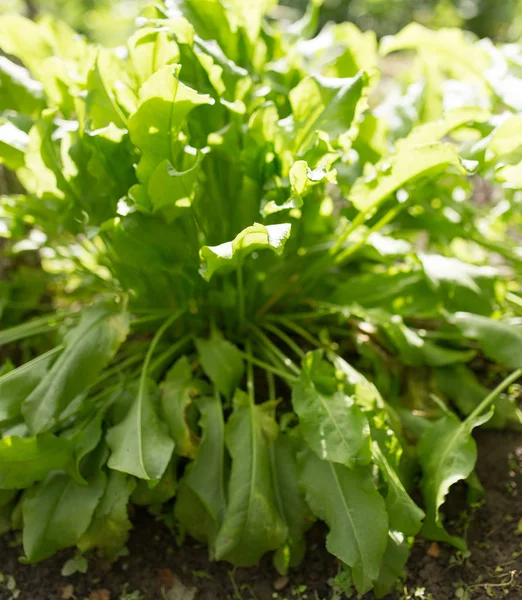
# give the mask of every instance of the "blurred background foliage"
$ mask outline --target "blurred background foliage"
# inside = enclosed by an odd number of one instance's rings
[[[380,36],[396,33],[409,22],[414,21],[433,28],[448,27],[459,27],[472,31],[480,37],[490,37],[496,41],[516,41],[522,36],[522,0],[325,0],[322,12],[322,21],[352,21],[364,30],[372,29]],[[147,4],[149,0],[0,0],[0,13],[16,12],[33,18],[42,14],[51,14],[67,22],[76,29],[88,35],[90,39],[111,46],[116,46],[126,39],[132,27],[134,18],[138,10]],[[308,0],[281,0],[288,11],[302,12]]]

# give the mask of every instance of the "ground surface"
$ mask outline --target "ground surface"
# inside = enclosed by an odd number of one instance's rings
[[[112,567],[100,560],[92,559],[87,574],[61,577],[61,568],[70,554],[65,553],[37,565],[22,565],[18,561],[21,551],[14,538],[8,536],[0,539],[0,600],[50,600],[271,600],[339,600],[347,596],[327,582],[337,574],[337,563],[324,552],[324,531],[319,527],[311,531],[307,556],[301,569],[291,575],[288,581],[278,578],[268,558],[257,568],[232,570],[229,565],[209,563],[204,548],[187,542],[182,549],[177,547],[172,536],[164,526],[145,513],[137,513],[134,518],[136,526],[129,544],[130,554]],[[461,513],[463,505],[462,493],[455,493],[447,506],[449,518],[456,519],[455,527],[466,532],[471,552],[471,557],[461,556],[449,547],[435,545],[419,540],[415,543],[409,563],[407,579],[401,587],[390,599],[399,600],[484,600],[492,598],[522,599],[522,433],[481,431],[477,436],[479,451],[478,474],[486,490],[486,503],[464,518]]]

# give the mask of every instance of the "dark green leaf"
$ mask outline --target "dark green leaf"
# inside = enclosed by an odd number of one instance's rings
[[[77,544],[88,528],[106,486],[106,476],[100,472],[85,485],[80,485],[65,474],[52,474],[42,483],[28,491],[23,500],[23,546],[28,562],[36,562],[52,555],[59,550]]]
[[[244,392],[237,390],[235,398],[235,409],[227,424],[226,431],[226,444],[232,459],[232,468],[228,491],[229,503],[223,524],[216,539],[215,552],[217,560],[227,560],[238,566],[250,566],[255,564],[265,552],[279,548],[288,538],[288,529],[278,509],[276,496],[271,478],[270,467],[269,447],[277,435],[277,426],[271,415],[273,405],[255,405]]]
[[[22,404],[22,412],[31,432],[38,433],[53,427],[58,416],[68,405],[71,401],[93,383],[101,371],[111,360],[128,334],[128,314],[109,304],[100,303],[84,311],[80,323],[67,334],[65,341],[65,349],[42,380]]]
[[[209,339],[197,338],[196,344],[202,367],[205,373],[217,387],[220,392],[228,398],[231,398],[240,382],[244,372],[244,365],[242,357],[236,347],[222,336],[217,330],[214,330]]]
[[[292,391],[292,405],[299,418],[302,435],[309,446],[320,458],[349,466],[368,463],[371,455],[369,423],[352,397],[348,396],[343,390],[338,388],[334,370],[322,372],[327,365],[323,360],[321,351],[312,351],[304,358],[300,377]],[[325,376],[326,382],[322,383]],[[330,390],[325,386],[331,386]]]
[[[378,577],[387,542],[388,523],[384,501],[373,484],[370,466],[353,469],[320,459],[313,453],[308,450],[299,457],[300,480],[304,488],[307,502],[315,515],[326,522],[330,530],[326,542],[327,550],[352,568],[354,583],[359,593],[363,594],[371,589],[374,582]]]

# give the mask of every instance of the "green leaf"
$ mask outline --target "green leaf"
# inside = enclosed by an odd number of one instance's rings
[[[124,69],[123,64],[112,49],[98,48],[91,68],[88,75],[87,85],[86,106],[87,115],[90,121],[91,129],[95,130],[106,127],[112,123],[119,128],[127,127],[129,117],[136,109],[136,99],[133,92],[130,88],[127,74]]]
[[[285,244],[290,235],[291,225],[287,223],[266,226],[256,223],[242,230],[231,242],[226,242],[217,246],[203,246],[200,251],[200,258],[202,262],[200,272],[208,282],[216,271],[222,271],[238,268],[245,256],[261,249],[270,249],[280,256],[283,252]]]
[[[104,473],[100,472],[89,481],[88,485],[80,485],[65,474],[52,474],[42,483],[28,491],[24,497],[22,506],[23,520],[23,546],[28,562],[37,562],[51,556],[59,550],[77,544],[88,528],[106,486],[106,477]]]
[[[408,536],[413,536],[417,534],[421,528],[424,516],[424,512],[419,508],[408,494],[401,481],[398,474],[387,459],[385,453],[382,451],[377,442],[373,442],[373,455],[375,462],[379,467],[388,485],[386,497],[386,507],[388,515],[390,529],[400,532]]]
[[[152,207],[153,212],[163,209],[168,209],[168,214],[171,219],[190,207],[195,195],[197,179],[200,172],[200,157],[189,156],[186,152],[183,157],[184,162],[191,162],[192,164],[183,165],[183,170],[178,170],[173,167],[170,161],[166,159],[159,164],[151,175],[148,185],[148,194]]]
[[[15,507],[15,497],[16,491],[13,492],[0,490],[0,536],[7,532],[13,528],[12,518],[12,514]]]
[[[383,557],[386,549],[388,524],[384,501],[373,484],[370,466],[353,469],[320,459],[313,453],[309,451],[299,456],[300,481],[305,491],[306,500],[312,511],[317,517],[326,522],[330,530],[326,540],[327,550],[352,568],[354,583],[359,593],[363,594],[370,590],[374,582],[378,578]]]
[[[5,164],[10,170],[16,170],[24,165],[24,155],[27,150],[29,139],[28,133],[18,128],[14,123],[7,119],[0,116],[0,164]]]
[[[141,151],[141,156],[137,169],[137,175],[140,182],[146,183],[160,163],[167,159],[175,166],[176,162],[178,137],[183,125],[189,113],[198,106],[206,104],[214,104],[212,98],[207,95],[201,95],[181,82],[179,78],[179,66],[167,65],[155,72],[140,88],[138,109],[131,116],[129,122],[129,130],[132,141]]]
[[[18,437],[5,437],[0,442],[0,488],[9,489],[21,489],[29,487],[34,483],[43,480],[52,470],[74,472],[75,465],[73,448],[70,442],[49,433],[44,433],[34,437],[22,439]]]
[[[159,481],[164,473],[171,458],[174,447],[174,442],[168,432],[167,426],[160,418],[157,412],[157,386],[152,380],[146,380],[144,385],[139,384],[134,400],[122,422],[111,428],[107,433],[107,442],[111,450],[111,454],[108,463],[109,468],[136,476],[141,479]]]
[[[129,329],[129,315],[119,307],[106,303],[98,303],[83,312],[80,323],[67,334],[65,341],[65,349],[42,380],[22,404],[22,412],[31,432],[39,433],[53,427],[58,416],[74,398],[87,389],[96,379],[102,370],[111,360],[126,337]]]
[[[292,391],[292,405],[299,418],[301,432],[308,445],[320,458],[352,467],[357,464],[367,464],[371,458],[370,431],[368,421],[354,399],[338,388],[334,369],[323,360],[321,350],[308,353],[303,360],[302,369],[299,379],[294,385]]]
[[[115,471],[111,471],[108,475],[107,486],[94,514],[93,519],[88,529],[77,542],[78,547],[83,553],[93,548],[101,549],[105,557],[112,561],[122,549],[127,541],[130,530],[132,526],[129,520],[127,510],[129,499],[136,485],[135,479]]]
[[[77,555],[72,558],[66,561],[62,567],[61,574],[64,578],[72,575],[76,573],[86,573],[88,569],[88,562],[85,556]]]
[[[209,339],[198,338],[196,341],[196,346],[203,370],[220,392],[227,398],[231,398],[240,382],[243,376],[244,370],[244,365],[242,357],[236,346],[223,338],[222,334],[216,330],[213,330]]]
[[[330,169],[331,165],[338,156],[336,154],[335,157],[331,157],[324,165],[311,169],[305,160],[300,160],[295,162],[290,169],[289,176],[292,193],[299,198],[306,194],[312,187],[324,182],[335,183],[336,172]]]
[[[228,12],[231,23],[237,20],[238,24],[246,31],[248,38],[252,44],[259,43],[260,39],[260,32],[263,18],[266,12],[276,4],[276,0],[251,0],[247,2],[240,0],[231,0],[225,5]]]
[[[20,407],[25,399],[37,386],[46,374],[52,362],[59,354],[64,349],[60,346],[49,351],[0,377],[0,422],[20,416]]]
[[[0,56],[0,86],[2,90],[2,94],[0,100],[0,111],[10,110],[17,111],[24,114],[33,116],[39,112],[44,107],[43,94],[43,87],[41,83],[31,78],[29,72],[23,67],[14,63],[3,56]]]
[[[417,23],[411,23],[396,35],[385,37],[382,41],[380,49],[381,56],[400,50],[415,50],[418,54],[418,61],[424,81],[422,116],[429,121],[440,117],[443,109],[443,84],[448,78],[471,84],[478,84],[483,95],[491,95],[492,91],[491,78],[487,76],[492,65],[492,58],[485,48],[468,40],[466,32],[457,28],[442,28],[438,30],[429,29]]]
[[[145,480],[138,480],[137,485],[132,495],[131,499],[131,503],[141,506],[159,505],[164,504],[173,498],[176,494],[178,485],[177,478],[178,457],[173,455],[170,462],[158,483],[151,489],[149,482]]]
[[[312,145],[316,131],[324,131],[333,141],[343,135],[353,138],[356,118],[358,114],[365,106],[365,98],[363,94],[368,82],[367,76],[363,71],[352,78],[332,78],[316,75],[305,77],[290,93],[290,102],[292,109],[292,120],[287,125],[292,134],[293,149],[296,153],[305,151]]]
[[[175,506],[175,516],[187,530],[189,534],[199,541],[208,543],[211,556],[215,553],[214,545],[218,532],[223,522],[226,509],[225,478],[225,428],[221,400],[217,394],[213,397],[201,397],[196,400],[201,416],[200,423],[202,430],[202,435],[195,460],[187,468],[180,484]]]
[[[457,327],[464,337],[477,341],[486,356],[497,363],[514,369],[522,367],[522,328],[517,325],[466,312],[459,312],[449,317],[449,321]]]
[[[469,415],[491,391],[481,383],[470,369],[463,365],[443,368],[435,370],[435,379],[437,387],[444,396],[449,397],[460,413],[465,416]],[[517,398],[509,394],[502,394],[496,399],[493,417],[485,424],[485,428],[497,428],[501,429],[511,426],[522,427],[522,410],[518,407]]]
[[[269,447],[277,434],[277,426],[271,415],[274,405],[255,405],[244,392],[237,390],[234,411],[226,426],[226,444],[232,459],[232,468],[228,491],[229,502],[224,521],[215,543],[215,556],[217,560],[227,560],[238,566],[251,566],[258,562],[265,552],[279,548],[287,539],[288,529],[278,510],[276,496],[271,480]]]
[[[289,568],[298,567],[304,557],[306,548],[304,535],[313,523],[313,518],[304,500],[303,494],[300,488],[297,475],[296,450],[293,441],[288,435],[280,433],[275,442],[269,449],[273,482],[278,508],[288,528],[288,537],[283,547],[277,550],[274,561],[279,567],[280,574],[286,575]]]
[[[495,180],[505,184],[505,187],[512,189],[522,189],[522,163],[519,163],[515,165],[507,165],[499,167],[495,172]]]
[[[394,156],[384,158],[375,165],[368,165],[365,174],[354,183],[350,191],[348,198],[359,211],[366,212],[375,209],[394,192],[405,184],[423,176],[433,176],[451,166],[455,167],[459,173],[466,173],[453,146],[446,144],[437,143],[418,146],[398,151]]]
[[[455,536],[449,535],[444,528],[441,518],[440,509],[452,485],[458,481],[465,480],[472,474],[477,458],[476,444],[471,434],[473,429],[489,420],[492,415],[492,411],[484,415],[461,422],[455,415],[449,413],[439,420],[422,435],[418,448],[418,457],[422,468],[423,476],[421,484],[426,510],[426,517],[422,531],[423,535],[429,539],[446,542],[461,550],[465,550],[467,546],[465,539]]]
[[[175,443],[175,450],[178,455],[190,458],[195,458],[197,445],[197,437],[190,427],[187,421],[187,413],[194,398],[200,395],[200,388],[193,379],[191,367],[187,358],[183,355],[169,371],[162,386],[162,406],[164,415]]]
[[[33,21],[18,15],[4,15],[0,17],[0,48],[7,54],[13,55],[20,59],[23,63],[35,73],[40,61],[53,56],[54,50],[48,38],[44,35],[43,29]]]
[[[180,57],[179,48],[176,42],[170,37],[168,32],[162,29],[157,29],[146,27],[135,32],[128,41],[129,55],[140,86],[147,81],[153,74],[166,65],[178,63]]]
[[[416,366],[425,365],[438,367],[452,364],[469,362],[477,353],[472,350],[460,350],[452,348],[447,348],[424,339],[415,331],[405,325],[402,319],[397,315],[393,315],[377,309],[367,312],[369,320],[380,326],[397,350],[402,361],[407,365]]]
[[[428,123],[415,127],[409,135],[397,142],[397,148],[401,150],[427,144],[432,144],[439,141],[457,129],[468,124],[483,123],[487,121],[491,115],[488,111],[478,107],[460,107],[449,111],[445,114],[441,120]]]
[[[401,534],[390,530],[388,538],[388,542],[379,574],[378,578],[375,582],[373,590],[377,599],[382,598],[394,590],[397,585],[397,580],[404,576],[405,568],[409,555],[409,546],[404,540]]]
[[[497,278],[500,276],[498,269],[490,266],[480,266],[464,262],[452,257],[447,257],[435,254],[418,253],[418,257],[421,263],[426,276],[431,284],[436,290],[446,285],[446,290],[449,295],[454,294],[457,287],[465,288],[480,295],[481,291],[480,283],[485,280]]]

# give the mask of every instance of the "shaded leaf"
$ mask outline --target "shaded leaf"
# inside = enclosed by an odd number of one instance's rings
[[[203,370],[210,379],[224,396],[231,398],[240,382],[244,372],[244,365],[242,357],[235,345],[227,340],[215,329],[209,339],[197,338],[196,345]]]
[[[244,392],[237,390],[234,411],[226,426],[226,444],[232,459],[232,468],[228,490],[229,502],[224,521],[215,542],[215,556],[217,560],[227,560],[238,566],[251,566],[258,562],[265,552],[279,548],[287,540],[288,530],[282,516],[279,512],[274,489],[271,481],[269,447],[277,434],[277,426],[271,415],[273,405],[255,405]]]
[[[452,485],[469,477],[473,471],[476,462],[477,454],[476,444],[471,434],[474,428],[486,422],[492,416],[492,412],[470,420],[469,418],[462,422],[454,415],[449,413],[439,420],[422,435],[418,448],[418,455],[423,473],[421,485],[426,509],[426,517],[422,531],[424,536],[432,540],[448,542],[460,550],[466,550],[466,541],[460,537],[449,535],[444,528],[441,518],[440,509]]]
[[[288,528],[288,537],[283,547],[278,549],[274,557],[274,562],[280,573],[286,575],[289,568],[294,568],[299,566],[304,557],[306,548],[304,534],[311,526],[314,520],[305,502],[303,494],[300,488],[297,475],[296,450],[294,443],[288,435],[280,433],[275,442],[269,449],[273,482],[278,508]]]
[[[53,361],[63,349],[62,347],[57,347],[13,370],[0,377],[0,421],[16,418],[20,415],[20,407],[25,399],[37,386],[44,377]]]
[[[307,354],[303,361],[301,375],[292,390],[292,405],[299,418],[301,432],[308,445],[320,458],[349,466],[368,463],[371,455],[369,423],[361,410],[355,403],[354,399],[338,388],[334,369],[323,360],[321,351],[317,350]]]
[[[404,487],[400,479],[398,474],[387,459],[385,454],[380,448],[377,442],[373,442],[373,454],[375,462],[379,466],[388,486],[386,497],[386,507],[388,515],[390,529],[400,532],[407,536],[413,536],[417,534],[421,528],[424,516],[424,512],[417,506]]]
[[[370,590],[374,582],[378,578],[383,557],[386,549],[388,524],[384,501],[373,484],[371,470],[368,466],[354,469],[319,459],[314,453],[308,451],[299,457],[300,480],[305,492],[306,500],[315,515],[327,523],[330,530],[326,541],[327,550],[352,568],[353,579],[358,592],[362,594]]]
[[[129,498],[136,485],[135,480],[121,473],[111,470],[108,475],[107,485],[94,514],[93,519],[88,529],[77,542],[79,548],[83,553],[93,548],[99,548],[108,559],[114,559],[124,546],[128,538],[129,532],[132,526],[128,518],[127,509]]]
[[[522,327],[508,322],[503,322],[479,315],[463,312],[459,312],[449,317],[449,321],[459,329],[463,336],[478,342],[485,355],[495,362],[514,369],[522,367]]]
[[[84,311],[79,324],[68,333],[65,339],[65,349],[45,376],[22,404],[22,412],[31,432],[38,433],[52,428],[58,416],[72,400],[94,382],[101,371],[111,360],[128,334],[128,315],[118,307],[112,306],[108,303],[99,303]]]
[[[108,463],[109,468],[136,476],[141,479],[159,481],[164,473],[171,458],[175,443],[168,433],[168,429],[165,423],[161,421],[156,408],[157,386],[150,380],[145,380],[137,389],[134,400],[122,422],[112,427],[107,433],[107,442],[111,451]]]
[[[106,476],[101,471],[89,481],[88,485],[80,485],[65,474],[52,474],[44,482],[33,488],[24,496],[22,508],[24,525],[23,532],[23,546],[28,562],[36,562],[52,555],[59,550],[76,544],[88,528],[106,485]]]
[[[208,543],[212,558],[214,554],[214,543],[223,521],[226,509],[225,480],[225,427],[220,397],[217,395],[213,397],[202,397],[196,400],[201,416],[200,423],[202,430],[202,435],[195,460],[187,468],[180,484],[175,506],[175,516],[195,539]]]

